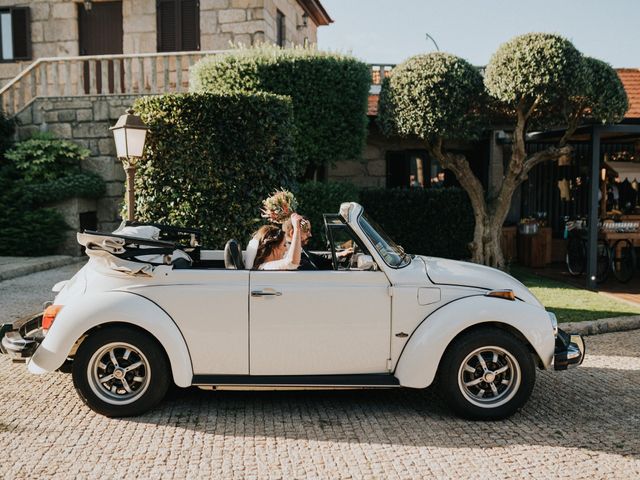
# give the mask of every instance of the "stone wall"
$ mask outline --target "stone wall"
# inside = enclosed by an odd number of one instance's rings
[[[413,149],[426,149],[424,142],[417,140],[394,138],[385,138],[375,126],[370,126],[366,142],[361,159],[336,162],[328,168],[327,177],[329,181],[346,181],[361,187],[386,187],[386,155],[388,151],[399,151]]]
[[[266,37],[269,42],[276,42],[277,38],[276,33],[276,22],[277,10],[280,10],[285,16],[285,26],[286,46],[305,45],[305,38],[309,44],[317,44],[317,27],[313,21],[309,18],[307,22],[307,27],[303,27],[303,15],[304,11],[296,0],[264,0],[265,4],[265,17],[267,21],[267,29],[265,33]]]
[[[125,174],[121,163],[116,157],[115,146],[112,133],[108,130],[130,106],[137,97],[133,95],[102,95],[82,97],[65,97],[38,99],[17,116],[19,124],[18,131],[19,138],[26,138],[36,131],[48,131],[61,138],[71,140],[91,150],[90,157],[83,163],[83,168],[101,175],[107,183],[106,195],[97,201],[98,229],[109,231],[114,230],[121,221],[120,208],[124,200],[124,190]]]
[[[287,46],[304,44],[306,38],[311,45],[317,42],[317,27],[310,18],[307,27],[301,27],[303,10],[296,0],[200,0],[200,50],[215,50],[228,49],[231,43],[240,43],[247,46],[263,42],[276,43],[276,9],[282,11],[286,18],[286,34]],[[32,60],[25,62],[0,63],[0,88],[37,58],[75,56],[79,54],[78,6],[81,0],[0,0],[0,6],[29,6],[31,15]],[[152,53],[157,51],[156,0],[122,0],[123,18],[123,54]]]
[[[44,57],[69,56],[79,55],[79,39],[77,15],[77,3],[71,0],[32,0],[28,1],[14,0],[0,0],[0,7],[19,7],[26,6],[30,7],[31,25],[32,59]],[[0,86],[5,84],[33,61],[22,62],[0,63]]]

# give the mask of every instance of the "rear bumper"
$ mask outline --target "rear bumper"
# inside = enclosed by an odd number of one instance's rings
[[[0,353],[6,354],[11,357],[13,361],[25,361],[32,356],[35,351],[44,338],[42,330],[42,313],[30,316],[17,321],[0,325]]]
[[[556,339],[554,358],[554,369],[557,370],[567,370],[566,369],[579,366],[583,362],[585,354],[585,344],[581,335],[571,335],[558,328]]]

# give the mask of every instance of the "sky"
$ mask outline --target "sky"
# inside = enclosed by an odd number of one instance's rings
[[[455,54],[478,66],[486,65],[492,54],[500,44],[517,35],[530,32],[558,33],[569,39],[583,54],[601,59],[616,67],[640,67],[640,0],[400,0],[320,0],[335,23],[318,29],[318,45],[320,49],[349,52],[368,63],[396,64],[415,54],[435,51],[434,43],[426,37],[427,32],[435,40],[440,50]]]

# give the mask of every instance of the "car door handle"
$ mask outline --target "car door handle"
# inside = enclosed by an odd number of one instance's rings
[[[275,291],[272,292],[259,290],[255,291],[251,291],[251,295],[252,297],[273,296],[281,296],[282,294],[281,292]]]

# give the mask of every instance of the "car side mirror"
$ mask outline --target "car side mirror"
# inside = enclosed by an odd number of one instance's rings
[[[359,255],[357,261],[357,268],[360,270],[377,270],[377,265],[373,259],[371,255]]]

